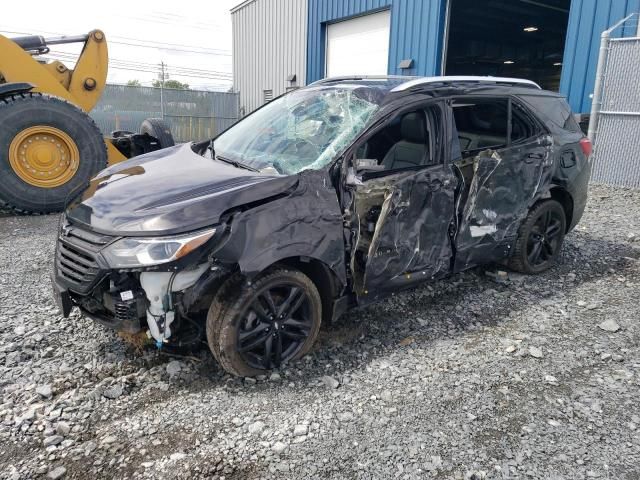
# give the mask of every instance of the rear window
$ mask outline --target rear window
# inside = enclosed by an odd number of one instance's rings
[[[508,99],[481,99],[465,98],[453,100],[452,105],[461,151],[465,152],[490,148],[503,148],[507,143],[508,119]]]
[[[485,149],[500,149],[512,144],[525,141],[537,135],[539,129],[526,110],[516,102],[511,102],[506,98],[479,98],[466,97],[453,100],[452,105],[457,133],[460,144],[460,150],[464,158],[473,152]],[[511,125],[509,125],[509,112],[511,104]],[[509,128],[512,134],[508,139]]]
[[[533,107],[537,113],[541,115],[545,121],[551,123],[558,128],[573,132],[581,132],[580,126],[574,117],[570,107],[564,99],[560,97],[544,96],[522,96],[521,98]]]

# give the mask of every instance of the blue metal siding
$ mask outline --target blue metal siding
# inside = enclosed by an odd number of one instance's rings
[[[591,107],[591,95],[594,88],[601,33],[615,23],[631,13],[640,11],[640,0],[572,0],[571,5],[564,55],[560,91],[567,97],[572,108],[575,112],[588,113]],[[636,32],[626,31],[627,36]]]
[[[391,9],[388,74],[433,75],[440,72],[444,14],[447,0],[309,0],[308,7],[307,74],[307,82],[310,83],[324,77],[325,63],[326,24],[386,9]],[[415,61],[411,70],[398,70],[400,60],[411,58]]]
[[[447,0],[308,0],[307,79],[308,84],[323,77],[325,69],[326,24],[385,9],[390,9],[391,15],[388,74],[427,75],[440,75],[445,17]],[[568,99],[573,111],[585,113],[590,112],[591,102],[590,96],[593,92],[601,32],[632,12],[640,12],[640,0],[571,0],[560,90]],[[398,70],[399,61],[409,58],[414,59],[414,67],[409,70]],[[635,33],[627,30],[627,36]]]
[[[446,0],[426,0],[422,1],[406,0],[396,0],[392,3],[389,55],[389,74],[424,75],[435,75],[440,73],[441,68],[444,16],[446,9]],[[409,70],[398,69],[399,61],[410,58],[414,59],[414,67]]]

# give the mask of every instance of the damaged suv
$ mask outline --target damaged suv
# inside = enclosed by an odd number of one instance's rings
[[[213,140],[164,149],[106,168],[69,206],[61,220],[53,279],[56,299],[65,317],[77,306],[84,315],[108,327],[133,334],[144,332],[159,345],[183,345],[205,339],[219,364],[232,375],[253,376],[308,353],[322,323],[329,323],[348,309],[369,304],[403,288],[491,262],[502,262],[523,273],[538,273],[550,267],[560,252],[564,236],[579,222],[586,203],[591,148],[562,97],[525,80],[487,77],[363,78],[327,79],[277,98],[245,118]]]

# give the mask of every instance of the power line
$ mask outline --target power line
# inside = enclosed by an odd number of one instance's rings
[[[196,78],[206,78],[233,81],[232,73],[177,66],[175,67],[169,67],[167,70],[171,73],[178,76],[186,76]],[[157,73],[158,65],[142,62],[131,61],[112,58],[109,61],[109,67],[114,69],[138,71],[148,73]],[[66,61],[75,61],[78,57],[73,54],[64,52],[50,51],[54,56]]]
[[[233,78],[232,74],[228,72],[222,72],[218,71],[176,66],[171,66],[168,70],[172,73],[177,75],[186,74],[203,75],[217,77],[224,79],[232,80]],[[157,69],[157,64],[152,64],[141,62],[122,60],[112,58],[109,60],[109,64],[112,68],[117,66],[146,69]],[[65,61],[74,61],[75,59],[74,54],[66,54],[63,52],[53,52],[54,56]]]
[[[185,48],[170,47],[159,44],[157,45],[146,45],[142,44],[125,42],[114,40],[110,40],[111,43],[132,46],[144,48],[149,48],[167,50],[172,51],[192,53],[215,56],[232,56],[232,53],[221,53],[210,50],[205,47],[189,46],[185,46]],[[194,48],[202,48],[202,51],[192,50]]]
[[[133,16],[129,18],[154,24],[175,25],[188,25],[193,26],[199,28],[209,28],[214,29],[217,25],[213,23],[199,22],[191,22],[178,19],[177,21],[159,15],[160,18],[152,19],[151,16],[139,17],[141,16]],[[173,17],[176,15],[170,15]],[[186,18],[185,16],[180,18]]]
[[[199,46],[179,44],[175,43],[161,42],[125,37],[115,36],[108,40],[109,43],[145,48],[159,49],[189,53],[216,56],[232,56],[229,50],[215,49]],[[31,35],[31,33],[17,31],[3,30],[4,33],[19,35]],[[41,31],[41,33],[52,35],[65,36],[59,32]]]

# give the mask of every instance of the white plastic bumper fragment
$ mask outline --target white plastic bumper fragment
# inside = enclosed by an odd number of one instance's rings
[[[175,315],[174,311],[168,304],[169,284],[171,281],[171,277],[175,275],[171,288],[171,292],[176,292],[181,291],[193,285],[206,270],[209,264],[202,264],[193,269],[181,271],[177,273],[171,272],[144,272],[140,274],[140,283],[150,303],[147,313],[147,322],[151,335],[157,342],[162,343],[172,336],[170,326],[174,319]]]

